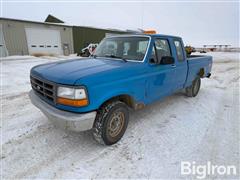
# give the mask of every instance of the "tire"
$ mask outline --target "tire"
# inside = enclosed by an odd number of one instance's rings
[[[126,104],[120,101],[114,101],[108,103],[104,105],[98,110],[96,118],[94,123],[93,130],[93,136],[95,140],[101,144],[106,145],[111,145],[116,143],[121,139],[125,132],[128,124],[129,118],[129,113],[128,108]]]
[[[197,96],[198,93],[200,89],[201,85],[201,81],[200,77],[198,77],[193,81],[192,85],[186,88],[186,95],[189,97],[193,97]]]

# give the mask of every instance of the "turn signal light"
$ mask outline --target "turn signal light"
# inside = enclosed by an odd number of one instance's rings
[[[70,99],[59,97],[57,99],[57,103],[65,105],[79,107],[88,105],[88,100],[86,99],[82,99],[78,100],[74,99]]]

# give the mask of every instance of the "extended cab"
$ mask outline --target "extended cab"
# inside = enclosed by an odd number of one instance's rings
[[[76,131],[92,130],[94,136],[97,141],[103,144],[110,145],[115,143],[121,139],[127,127],[129,116],[129,109],[140,109],[153,102],[161,99],[181,89],[185,89],[187,96],[194,97],[198,94],[201,83],[201,78],[210,77],[212,65],[212,56],[192,56],[187,58],[183,43],[181,37],[153,34],[155,35],[138,34],[140,35],[125,35],[110,37],[103,39],[92,56],[88,58],[76,59],[50,63],[36,66],[31,69],[30,77],[31,81],[32,89],[29,94],[32,102],[38,108],[52,121],[57,125],[66,129]]]

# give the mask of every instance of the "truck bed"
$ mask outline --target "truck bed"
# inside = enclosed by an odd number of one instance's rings
[[[196,77],[196,75],[199,75],[201,69],[202,71],[203,69],[203,75],[200,77],[209,77],[212,65],[212,58],[211,56],[193,55],[187,58],[188,66],[188,73],[186,83],[185,85],[186,87],[192,84],[192,82]]]
[[[195,60],[200,58],[200,59],[204,58],[205,60],[205,57],[209,57],[211,56],[198,55],[191,55],[187,57],[187,60]]]

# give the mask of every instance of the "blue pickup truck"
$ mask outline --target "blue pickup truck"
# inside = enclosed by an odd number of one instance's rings
[[[122,35],[104,38],[101,42],[92,56],[87,58],[69,60],[39,65],[32,68],[30,74],[30,78],[32,89],[29,94],[32,103],[37,107],[53,122],[60,127],[73,131],[77,131],[92,130],[94,138],[100,143],[107,145],[111,145],[119,141],[122,137],[127,127],[129,118],[129,109],[135,110],[140,109],[153,102],[161,99],[181,89],[185,89],[187,96],[194,97],[198,94],[201,83],[201,78],[210,77],[212,65],[212,56],[195,56],[187,57],[181,37],[156,34],[137,34],[135,35]]]

